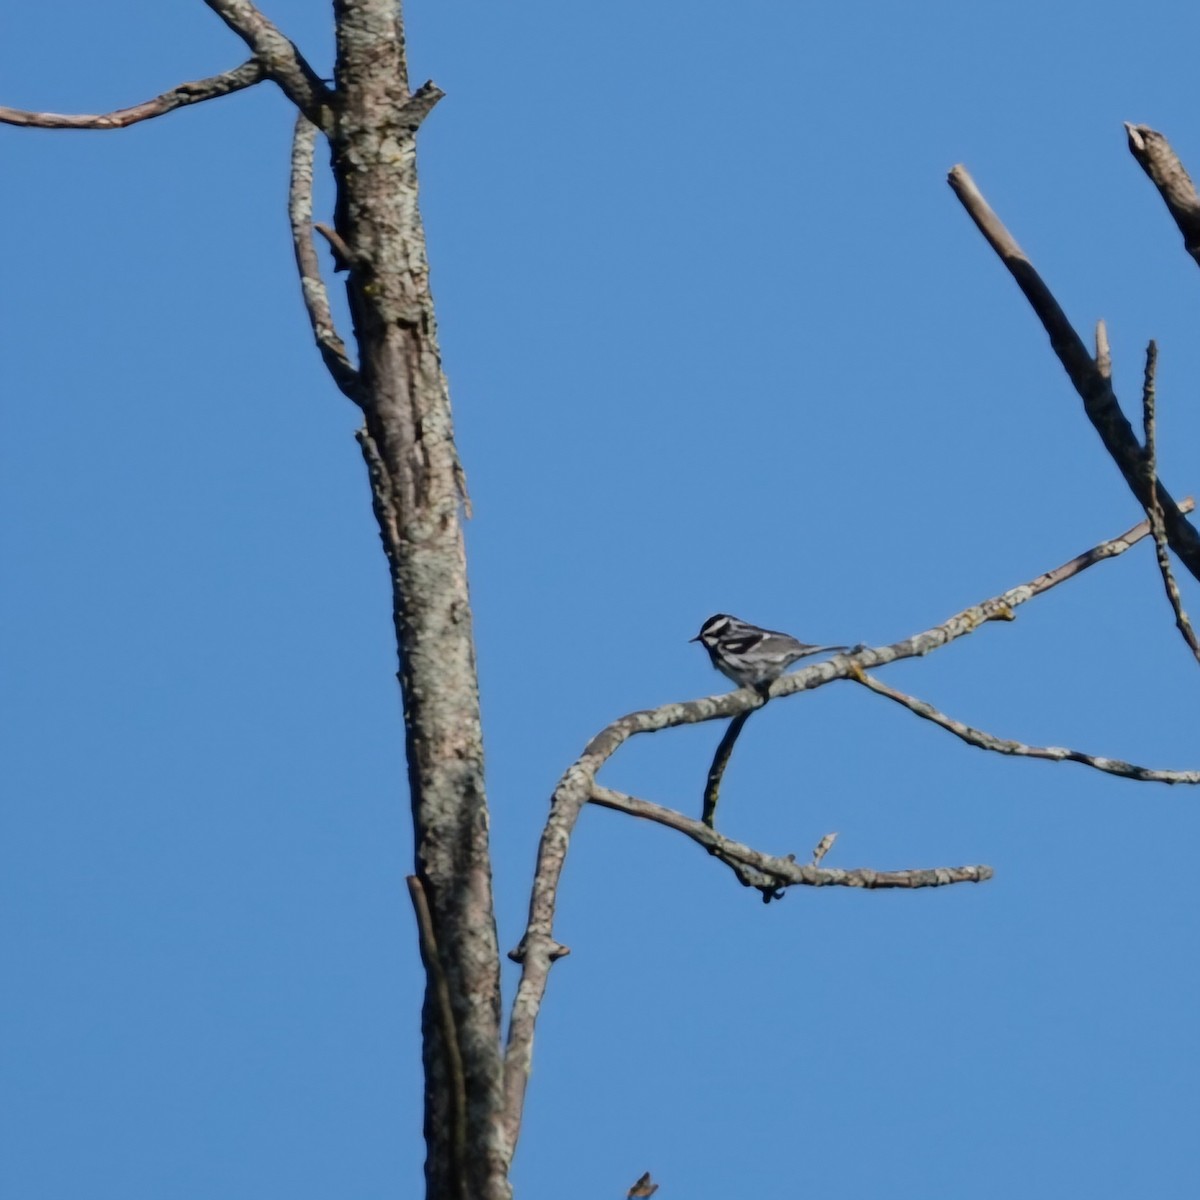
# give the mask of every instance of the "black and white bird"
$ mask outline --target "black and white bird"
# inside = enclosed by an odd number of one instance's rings
[[[713,666],[731,680],[741,686],[751,685],[761,689],[783,673],[789,666],[803,658],[825,652],[849,650],[846,646],[815,645],[804,643],[787,634],[758,627],[727,614],[716,614],[705,621],[698,635],[690,640],[700,642],[708,652]]]

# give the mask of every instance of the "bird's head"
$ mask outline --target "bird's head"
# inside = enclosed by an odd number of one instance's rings
[[[718,613],[708,618],[702,626],[698,634],[688,641],[710,645],[715,644],[721,636],[729,627],[732,619],[728,614]]]

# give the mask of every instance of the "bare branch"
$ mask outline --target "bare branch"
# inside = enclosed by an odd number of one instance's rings
[[[525,935],[509,957],[522,964],[522,973],[512,1007],[505,1059],[502,1123],[509,1146],[515,1145],[532,1059],[533,1038],[552,963],[566,951],[552,936],[558,886],[573,830],[584,805],[595,795],[597,772],[630,737],[663,729],[746,714],[761,706],[761,695],[747,686],[728,693],[626,714],[595,735],[557,784],[539,846]],[[1101,544],[1029,582],[958,613],[940,625],[889,646],[856,650],[853,655],[839,655],[774,680],[767,695],[774,698],[811,690],[870,667],[925,654],[969,634],[992,620],[1013,620],[1015,608],[1100,562],[1121,554],[1150,533],[1149,522],[1142,522],[1117,538]],[[1195,505],[1189,497],[1180,508],[1188,513]],[[737,860],[742,870],[754,870],[753,864]]]
[[[866,868],[853,869],[823,868],[812,864],[796,862],[794,856],[771,856],[722,836],[704,824],[671,809],[597,785],[589,798],[593,803],[663,825],[687,836],[734,870],[743,884],[763,890],[764,900],[775,898],[781,889],[790,886],[836,886],[865,889],[934,887],[963,882],[981,882],[992,878],[993,870],[987,866],[946,867],[892,871],[877,871]],[[744,868],[750,868],[752,873],[748,878]]]
[[[331,130],[332,93],[308,63],[295,45],[248,0],[205,0],[209,7],[244,41],[264,67],[267,74],[312,122],[327,133]]]
[[[1154,442],[1154,419],[1156,395],[1157,343],[1151,338],[1147,346],[1144,370],[1142,399],[1143,403],[1143,422],[1146,439],[1146,469],[1150,471],[1151,448]],[[1151,471],[1149,483],[1153,490],[1156,483],[1155,475]]]
[[[312,227],[324,237],[329,246],[334,258],[334,272],[344,272],[350,270],[354,263],[354,256],[340,235],[329,224],[318,222]]]
[[[714,824],[716,807],[718,802],[721,783],[736,742],[746,722],[755,709],[751,709],[733,718],[730,723],[717,748],[708,773],[703,800],[702,823],[711,828]]]
[[[1145,470],[1151,502],[1147,509],[1155,544],[1156,558],[1165,590],[1181,635],[1196,659],[1200,663],[1200,645],[1183,605],[1182,599],[1172,568],[1161,506],[1158,499],[1156,481],[1156,390],[1155,383],[1157,359],[1157,343],[1151,339],[1147,348],[1143,387],[1143,425],[1145,441]]]
[[[399,110],[396,120],[397,125],[407,129],[411,132],[415,132],[440,100],[444,98],[446,94],[430,79],[414,92]]]
[[[449,1082],[452,1134],[451,1141],[457,1168],[455,1175],[461,1198],[465,1184],[465,1173],[462,1168],[466,1154],[466,1088],[461,1051],[448,981],[439,955],[433,923],[425,890],[419,877],[410,874],[406,879],[417,922],[421,957],[427,976],[433,983],[446,1058],[446,1072]]]
[[[654,1194],[660,1186],[652,1180],[650,1172],[647,1171],[641,1175],[627,1193],[627,1200],[644,1200]]]
[[[812,864],[815,866],[819,864],[832,847],[839,835],[836,831],[827,834],[823,836],[813,850],[812,859]]]
[[[858,651],[851,656],[842,656],[784,677],[773,685],[771,695],[788,694],[821,686],[837,678],[852,677],[859,670],[909,657],[920,656],[969,634],[987,622],[998,620],[1014,620],[1016,608],[1101,562],[1122,554],[1151,533],[1149,521],[1143,521],[1112,540],[1100,544],[1035,579],[956,614],[940,625],[889,646]],[[1188,497],[1178,505],[1182,513],[1191,512],[1195,506],[1194,498]]]
[[[1200,265],[1200,197],[1186,170],[1164,135],[1144,125],[1136,125],[1126,122],[1125,126],[1130,151],[1159,191],[1171,215],[1183,236],[1185,247],[1190,256]]]
[[[302,293],[315,340],[325,365],[335,383],[348,398],[361,407],[363,402],[363,390],[358,374],[350,362],[344,343],[336,331],[328,297],[312,235],[312,200],[314,148],[318,130],[303,113],[298,112],[293,137],[289,191],[289,212],[295,257],[302,287]]]
[[[1111,354],[1108,338],[1106,324],[1102,318],[1096,322],[1095,337],[1096,348],[1095,359],[1097,368],[1103,377],[1110,380],[1112,367]]]
[[[1169,771],[1146,768],[1115,759],[1091,755],[1060,747],[1037,747],[1006,739],[1001,739],[951,718],[928,703],[898,691],[864,673],[851,677],[868,689],[901,705],[920,717],[933,723],[953,734],[968,744],[978,748],[1006,755],[1054,761],[1069,761],[1079,763],[1103,772],[1139,781],[1172,784],[1200,784],[1200,771]]]
[[[252,86],[266,78],[266,71],[258,59],[252,58],[232,70],[200,80],[182,83],[169,91],[136,105],[104,114],[79,114],[73,115],[28,111],[0,106],[0,123],[45,129],[105,130],[119,129],[197,103],[227,95]]]
[[[1142,449],[1130,424],[1122,412],[1107,375],[1089,353],[1049,289],[1010,233],[987,203],[965,168],[959,164],[950,171],[948,180],[960,202],[1014,278],[1049,335],[1052,347],[1084,404],[1085,412],[1142,508],[1149,504]],[[1200,534],[1183,516],[1168,492],[1158,483],[1158,492],[1169,542],[1191,573],[1200,580]]]

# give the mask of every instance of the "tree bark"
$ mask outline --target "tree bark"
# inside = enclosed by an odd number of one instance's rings
[[[462,477],[453,440],[448,391],[438,348],[423,229],[417,205],[415,129],[441,93],[429,87],[409,93],[395,0],[337,0],[336,110],[330,144],[338,192],[336,230],[351,255],[347,289],[357,343],[365,427],[360,437],[392,583],[415,839],[415,872],[429,912],[429,938],[447,986],[439,989],[429,971],[423,1015],[427,1195],[432,1200],[502,1200],[511,1194],[506,1179],[509,1153],[498,1124],[501,1090],[499,956],[493,907],[478,690],[461,525]]]

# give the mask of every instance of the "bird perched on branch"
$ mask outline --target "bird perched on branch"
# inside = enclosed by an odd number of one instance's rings
[[[739,686],[750,685],[761,689],[782,674],[789,666],[803,658],[825,652],[849,650],[846,646],[815,645],[804,643],[785,633],[764,629],[727,614],[715,614],[705,621],[698,635],[690,640],[700,642],[708,652],[713,666]]]

